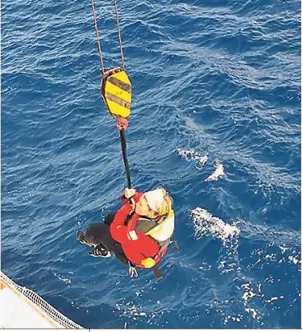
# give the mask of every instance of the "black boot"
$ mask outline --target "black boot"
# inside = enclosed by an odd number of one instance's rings
[[[86,241],[85,236],[86,238],[86,232],[82,231],[77,231],[76,237],[78,241],[82,244],[85,244],[90,246]]]
[[[111,255],[110,251],[107,250],[102,244],[98,244],[94,249],[93,251],[89,252],[89,255],[94,257],[98,257],[105,258],[111,257]]]

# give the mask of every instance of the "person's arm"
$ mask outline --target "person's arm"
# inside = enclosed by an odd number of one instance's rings
[[[128,216],[132,211],[132,206],[128,203],[127,203],[119,209],[115,216],[113,221],[110,226],[110,231],[112,238],[116,241],[121,243],[121,244],[126,242],[129,241],[128,233],[127,231],[127,227],[125,226],[125,222]],[[140,215],[134,214],[131,219],[138,219]]]
[[[122,244],[131,241],[136,245],[138,250],[143,256],[143,258],[149,257],[154,255],[158,252],[159,248],[158,244],[154,240],[147,236],[141,233],[137,233],[135,239],[130,237],[129,235],[127,226],[125,226],[125,222],[129,214],[131,213],[132,209],[131,205],[128,203],[123,206],[123,207],[119,209],[115,216],[113,221],[110,226],[110,232],[113,239],[118,242]],[[140,217],[141,216],[135,213],[131,218],[131,220],[135,224]]]
[[[133,198],[136,204],[138,202],[140,198],[143,194],[144,193],[136,192],[133,196]],[[129,198],[126,198],[125,195],[123,195],[119,198],[121,199],[123,203],[127,203],[129,202]]]
[[[134,231],[135,229],[138,218],[131,218],[127,226],[127,231],[130,238],[130,239],[135,240],[137,240],[137,236]],[[143,193],[137,192],[135,192],[135,189],[129,189],[133,191],[134,191],[134,195],[132,197],[128,198],[125,196],[127,189],[125,189],[125,193],[123,197],[124,197],[124,201],[128,202],[133,203],[133,199],[135,204],[138,203]]]
[[[127,226],[128,239],[130,236],[130,239],[135,240],[137,239],[137,235],[133,232],[136,226],[136,225],[138,218],[131,218]],[[121,200],[125,203],[131,203],[131,198],[133,198],[134,202],[137,203],[143,194],[144,193],[136,192],[135,192],[133,196],[130,198],[126,198],[124,194],[121,198]],[[132,189],[130,190],[135,190],[133,189]]]

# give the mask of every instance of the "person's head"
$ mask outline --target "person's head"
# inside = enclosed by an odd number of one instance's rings
[[[172,203],[173,203],[172,199],[168,194],[164,188],[159,188],[154,190],[144,193],[141,197],[139,201],[136,205],[135,211],[139,214],[151,218],[159,218],[165,216],[169,213],[172,208]]]

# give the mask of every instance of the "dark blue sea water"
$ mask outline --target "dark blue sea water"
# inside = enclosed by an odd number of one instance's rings
[[[109,212],[121,206],[118,199],[126,185],[118,132],[101,99],[99,89],[100,71],[90,1],[4,1],[2,5],[2,235],[2,270],[16,282],[34,290],[56,308],[82,326],[89,328],[297,328],[301,326],[301,248],[300,177],[301,173],[300,126],[300,2],[296,0],[188,0],[132,1],[122,0],[118,2],[126,65],[133,87],[133,107],[127,134],[128,154],[133,185],[142,192],[162,184],[167,188],[174,200],[177,224],[175,235],[181,249],[177,252],[172,246],[159,267],[166,276],[162,281],[155,281],[152,272],[140,270],[138,279],[129,279],[126,269],[113,259],[104,260],[88,256],[88,248],[76,243],[75,232],[101,220]],[[118,44],[112,1],[96,1],[106,68],[120,65]]]

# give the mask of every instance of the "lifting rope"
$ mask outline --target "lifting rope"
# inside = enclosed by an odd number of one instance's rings
[[[119,23],[119,18],[118,13],[117,4],[116,0],[114,0],[114,4],[116,20],[117,27],[119,40],[120,51],[121,57],[122,69],[125,71],[124,57],[123,52],[122,44],[121,33]]]
[[[98,46],[98,50],[100,61],[100,68],[102,72],[103,76],[104,74],[104,68],[102,52],[101,48],[99,32],[97,25],[97,21],[96,12],[93,0],[91,0],[92,11],[93,15],[94,24],[96,35],[97,42]]]
[[[101,46],[99,30],[97,24],[97,16],[95,7],[94,2],[94,0],[91,0],[92,11],[93,15],[94,24],[96,35],[97,42],[98,46],[98,51],[100,59],[100,68],[102,72],[103,76],[105,72],[105,71],[104,67],[102,49],[101,51]],[[117,4],[116,0],[114,0],[114,5],[116,21],[117,28],[118,34],[120,51],[121,59],[121,63],[123,71],[125,71],[125,67],[123,49],[122,45],[121,32],[120,28]]]
[[[125,69],[124,58],[118,12],[116,0],[114,0],[114,7],[119,43],[121,59],[121,68],[119,67],[105,71],[102,52],[100,35],[97,23],[97,17],[94,0],[91,0],[91,5],[97,42],[99,58],[100,58],[100,68],[102,73],[101,88],[101,94],[105,104],[109,112],[118,122],[122,127],[120,131],[120,138],[123,158],[127,180],[127,184],[128,188],[131,188],[131,183],[129,165],[126,152],[126,140],[124,128],[127,124],[126,118],[130,116],[130,108],[132,96],[131,93],[131,83]]]
[[[127,181],[127,185],[130,190],[131,186],[131,182],[129,166],[126,151],[126,144],[125,129],[128,124],[126,118],[130,116],[130,109],[132,96],[131,91],[131,83],[125,69],[124,57],[122,43],[117,5],[117,1],[114,0],[114,5],[117,29],[118,33],[121,61],[121,68],[119,67],[105,71],[101,46],[100,36],[97,24],[97,16],[94,4],[94,0],[91,0],[92,11],[97,42],[100,61],[100,68],[102,73],[101,86],[101,93],[105,104],[110,114],[117,120],[119,128],[121,145]],[[163,277],[159,269],[157,264],[151,268],[158,280]]]

